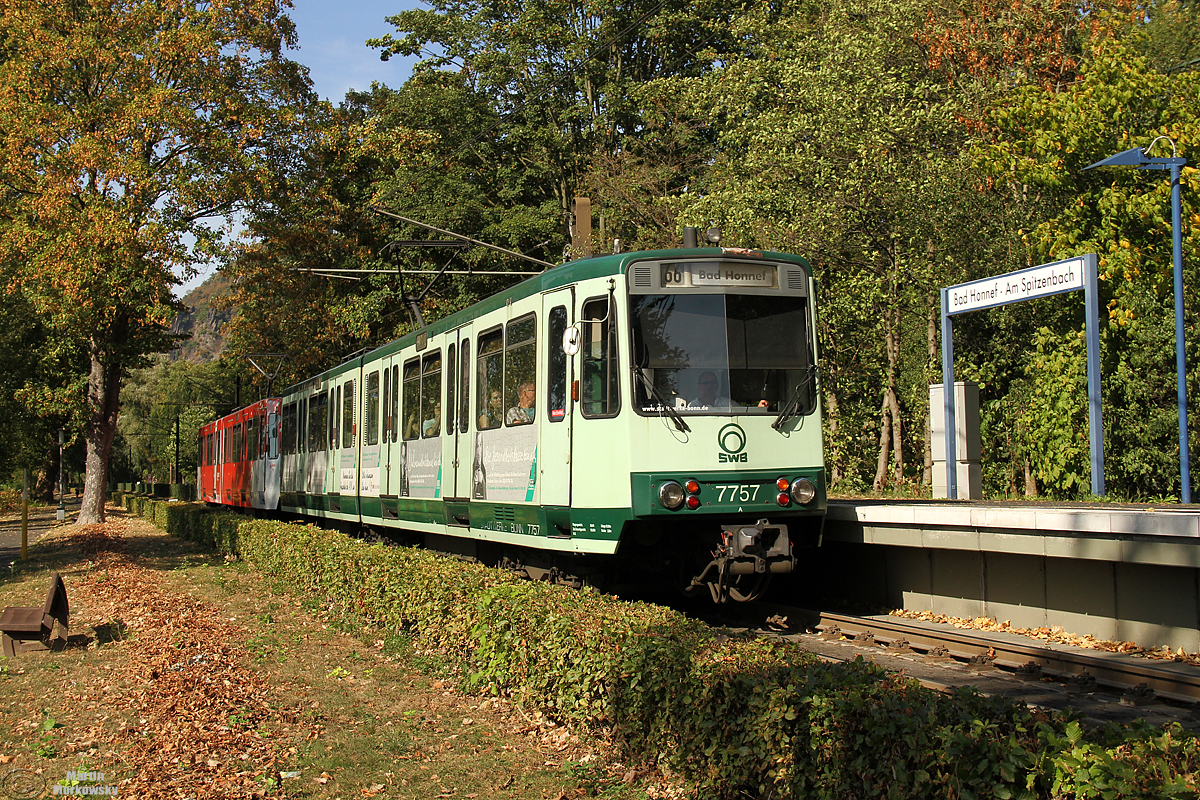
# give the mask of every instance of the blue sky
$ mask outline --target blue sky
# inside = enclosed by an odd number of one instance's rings
[[[325,0],[293,0],[294,5],[288,15],[296,25],[299,49],[289,52],[291,59],[308,67],[316,93],[337,105],[349,89],[367,90],[374,81],[396,88],[409,78],[414,59],[393,58],[386,62],[380,60],[378,50],[364,45],[367,39],[382,36],[395,30],[384,19],[405,9],[420,7],[418,0],[359,0],[345,4],[332,3]],[[181,297],[207,279],[212,270],[205,270],[202,274],[175,289],[176,296]]]
[[[416,0],[364,0],[343,4],[333,3],[326,0],[293,0],[294,6],[288,15],[296,25],[300,50],[293,51],[290,58],[307,66],[318,94],[336,104],[341,101],[348,89],[367,90],[373,81],[396,87],[410,76],[413,60],[394,58],[386,62],[380,60],[378,50],[366,47],[365,40],[393,32],[393,28],[384,21],[386,17],[420,5]]]

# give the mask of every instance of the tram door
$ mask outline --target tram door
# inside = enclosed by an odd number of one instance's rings
[[[446,366],[444,370],[446,393],[444,406],[446,422],[445,456],[443,460],[449,480],[444,481],[443,495],[449,500],[466,500],[470,499],[473,459],[473,439],[472,432],[475,426],[472,413],[473,408],[470,381],[473,371],[471,328],[467,326],[448,333],[446,339]]]
[[[539,384],[537,388],[538,427],[539,439],[536,453],[540,503],[544,506],[568,507],[571,503],[571,491],[573,402],[571,388],[575,378],[574,357],[571,345],[565,343],[567,332],[574,323],[574,288],[568,287],[542,295],[543,336],[539,337],[545,344],[538,363]]]

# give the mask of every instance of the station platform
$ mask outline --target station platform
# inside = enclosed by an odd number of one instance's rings
[[[992,617],[1030,628],[1061,626],[1064,630],[1112,641],[1132,641],[1144,647],[1172,647],[1200,653],[1200,506],[1158,506],[1059,504],[1015,502],[832,500],[826,521],[824,543],[805,572],[810,588],[833,596],[962,617]]]

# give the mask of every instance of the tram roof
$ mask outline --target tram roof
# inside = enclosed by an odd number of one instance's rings
[[[426,326],[425,331],[431,337],[459,327],[472,320],[501,308],[509,303],[551,290],[590,279],[625,274],[630,263],[648,259],[685,258],[691,256],[711,257],[719,254],[734,258],[745,255],[734,252],[724,252],[709,248],[682,248],[636,251],[585,258],[563,263],[476,302],[470,306]],[[284,389],[282,395],[311,380],[336,377],[366,361],[402,350],[415,344],[418,335],[415,331],[354,357]],[[809,267],[808,260],[796,255],[761,250],[761,259],[798,261]]]

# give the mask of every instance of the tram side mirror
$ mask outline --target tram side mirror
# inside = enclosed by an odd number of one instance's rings
[[[580,338],[581,334],[578,326],[570,326],[564,331],[562,343],[562,348],[564,353],[569,356],[575,355],[580,350]]]

